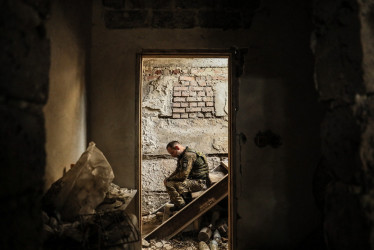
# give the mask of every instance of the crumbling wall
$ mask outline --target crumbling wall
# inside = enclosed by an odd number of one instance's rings
[[[50,65],[50,54],[49,43],[45,30],[45,20],[49,13],[49,1],[23,0],[1,1],[0,16],[0,93],[1,147],[0,160],[1,168],[0,181],[1,185],[0,194],[1,205],[0,210],[1,217],[0,230],[0,249],[39,249],[41,242],[41,231],[42,227],[40,202],[43,191],[43,182],[46,152],[44,148],[45,138],[44,116],[42,110],[47,101],[48,93],[48,73]]]
[[[316,196],[320,206],[324,213],[324,233],[329,249],[369,249],[374,248],[374,242],[372,225],[372,213],[374,206],[373,189],[373,134],[373,86],[374,76],[373,72],[374,40],[374,1],[349,0],[331,1],[316,1],[314,3],[314,15],[315,29],[313,43],[313,47],[315,55],[315,79],[320,98],[325,107],[325,116],[321,127],[323,158],[316,173],[315,182]]]
[[[235,119],[233,128],[236,133],[232,138],[236,147],[232,156],[236,163],[234,167],[234,194],[231,200],[235,202],[234,249],[296,249],[300,242],[310,237],[320,224],[318,211],[313,198],[312,187],[312,177],[320,157],[320,109],[313,81],[313,56],[310,49],[311,15],[311,2],[295,0],[230,1],[126,1],[122,0],[106,1],[94,0],[93,5],[92,48],[92,81],[90,85],[90,110],[92,114],[89,121],[90,139],[95,141],[106,154],[116,176],[115,184],[136,188],[136,166],[138,136],[136,113],[136,100],[137,67],[135,55],[143,50],[173,50],[228,49],[232,47],[247,48],[248,52],[242,59],[244,71],[234,88],[238,89],[234,104]],[[269,129],[280,136],[283,144],[277,148],[256,146],[253,139],[259,131]],[[175,16],[189,11],[203,20],[211,25],[203,27],[196,22],[192,28],[183,27]],[[119,28],[110,28],[103,15],[107,11],[117,15],[112,21],[121,21]],[[154,12],[166,14],[159,26],[152,27]],[[231,15],[249,24],[243,29],[225,15]],[[113,3],[124,4],[135,8],[127,11]],[[147,19],[142,19],[136,13],[146,13]],[[179,5],[184,5],[185,9],[178,9]],[[144,3],[144,7],[134,7]],[[212,15],[205,15],[207,10]]]
[[[169,141],[176,140],[197,150],[209,155],[210,170],[218,166],[220,157],[227,158],[228,150],[228,58],[144,58],[143,62],[142,101],[142,150],[143,154],[142,167],[142,188],[143,194],[142,201],[144,213],[154,210],[169,200],[162,181],[173,172],[176,166],[176,161],[167,156],[166,145]]]

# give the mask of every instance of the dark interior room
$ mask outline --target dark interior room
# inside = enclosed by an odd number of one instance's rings
[[[229,55],[229,126],[229,230],[229,249],[256,250],[374,250],[374,0],[70,0],[1,0],[0,48],[1,175],[1,226],[0,249],[43,249],[45,239],[42,200],[49,188],[74,166],[90,142],[94,142],[105,156],[113,171],[115,185],[139,191],[126,209],[141,222],[139,168],[141,143],[139,100],[140,69],[139,56],[154,54],[161,55]],[[167,154],[165,148],[167,141],[161,141],[162,154]],[[142,249],[141,239],[131,248]]]

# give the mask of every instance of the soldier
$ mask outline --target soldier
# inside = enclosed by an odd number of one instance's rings
[[[191,192],[195,192],[207,189],[210,185],[208,163],[206,157],[202,154],[189,147],[185,147],[177,141],[172,141],[167,144],[166,149],[171,156],[178,158],[176,170],[168,177],[164,180],[164,184],[169,195],[171,201],[174,205],[174,211],[179,210],[192,200],[191,196]]]

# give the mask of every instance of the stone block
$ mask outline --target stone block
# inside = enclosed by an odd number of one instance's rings
[[[17,103],[0,105],[0,115],[2,123],[1,132],[2,151],[1,156],[3,166],[6,167],[6,174],[0,174],[0,182],[2,186],[0,194],[3,197],[8,197],[17,196],[25,192],[33,191],[42,192],[43,188],[43,182],[45,162],[45,151],[44,147],[45,141],[44,123],[42,106],[31,104],[24,102]],[[14,184],[16,180],[17,185]]]
[[[148,12],[145,10],[137,10],[115,11],[111,11],[107,10],[106,12],[105,10],[104,16],[105,26],[110,29],[132,28],[143,28],[148,26],[147,21],[148,16]]]
[[[103,6],[109,8],[120,9],[125,7],[125,0],[102,0]]]
[[[192,9],[209,8],[213,8],[215,0],[206,0],[202,1],[196,0],[175,0],[175,4],[176,8],[187,9]]]
[[[174,159],[154,159],[148,160],[142,159],[142,187],[143,191],[166,191],[163,183],[164,179],[168,177],[176,168],[177,161]]]
[[[50,62],[50,56],[49,41],[46,39],[42,39],[44,35],[39,33],[36,28],[28,27],[30,29],[23,31],[14,30],[14,27],[3,27],[1,36],[5,39],[0,39],[0,44],[1,52],[0,63],[3,67],[0,67],[0,91],[2,96],[31,102],[41,104],[47,103],[49,75],[45,72],[49,72]],[[36,12],[31,15],[38,15]]]
[[[199,25],[200,27],[205,28],[210,28],[231,29],[237,29],[242,27],[241,20],[241,13],[238,11],[223,11],[201,10],[198,15]]]
[[[166,203],[170,201],[169,196],[166,191],[164,192],[143,191],[142,198],[142,213],[145,214],[150,213],[154,211]]]

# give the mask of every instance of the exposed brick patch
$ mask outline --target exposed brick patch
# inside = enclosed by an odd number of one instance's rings
[[[172,114],[169,118],[176,119],[195,119],[214,118],[216,117],[215,102],[215,92],[214,87],[217,82],[223,81],[227,82],[227,68],[213,67],[175,67],[155,66],[155,67],[143,69],[143,80],[148,82],[160,80],[167,75],[172,77],[172,89],[172,97],[171,104],[170,102]]]
[[[173,107],[173,114],[172,118],[176,119],[195,118],[209,118],[213,117],[214,111],[214,103],[213,90],[211,86],[193,86],[175,86],[173,90],[173,95],[174,97],[172,105]],[[180,79],[184,79],[183,81],[188,82],[186,81],[195,82],[195,77],[185,76],[181,76]],[[183,113],[187,113],[189,115],[183,115]],[[210,95],[210,97],[206,97],[206,95]],[[183,97],[176,97],[181,96]]]

